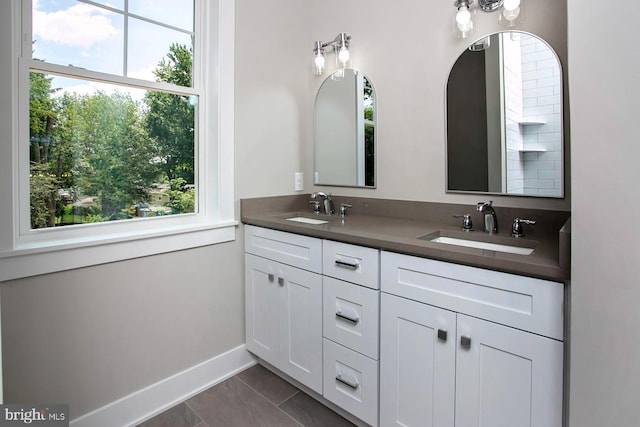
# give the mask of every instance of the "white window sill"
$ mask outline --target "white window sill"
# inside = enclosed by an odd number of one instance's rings
[[[0,282],[44,274],[136,258],[221,243],[235,240],[235,229],[238,224],[237,220],[208,226],[180,227],[131,235],[115,235],[88,240],[69,241],[56,245],[19,247],[11,251],[0,252]]]

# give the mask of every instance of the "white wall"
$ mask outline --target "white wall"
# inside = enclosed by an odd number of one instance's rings
[[[616,20],[609,3],[592,0],[568,0],[569,53],[572,136],[572,180],[573,184],[572,223],[572,307],[571,384],[570,414],[572,427],[598,427],[605,426],[630,427],[639,425],[638,400],[640,393],[640,283],[638,271],[640,256],[640,228],[637,224],[640,213],[640,140],[638,136],[638,100],[640,96],[640,57],[635,46],[640,32],[636,24],[640,19],[638,8],[627,8]]]

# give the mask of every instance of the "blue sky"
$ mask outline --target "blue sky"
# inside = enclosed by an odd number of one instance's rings
[[[33,22],[34,58],[63,65],[72,65],[93,70],[122,75],[124,59],[124,18],[122,14],[114,12],[76,0],[33,0]],[[155,80],[152,71],[166,54],[171,44],[175,42],[191,46],[190,35],[136,19],[130,18],[128,24],[128,45],[127,76],[151,80]],[[193,0],[128,0],[130,12],[188,31],[193,31]],[[124,7],[124,0],[93,1],[120,10]],[[74,90],[68,87],[71,83],[57,77],[53,87],[64,86],[66,90]],[[86,93],[89,85],[106,90],[99,85],[83,83],[83,88],[78,87],[77,92]]]

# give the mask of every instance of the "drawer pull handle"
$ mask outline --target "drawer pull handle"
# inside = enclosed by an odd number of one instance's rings
[[[462,347],[466,349],[470,349],[471,345],[471,338],[464,336],[462,336],[460,341],[461,347]]]
[[[353,382],[347,379],[343,378],[341,374],[340,374],[335,377],[336,381],[337,381],[349,387],[354,390],[356,390],[359,388],[359,384],[357,381]]]
[[[279,286],[284,286],[284,278],[280,277],[279,276],[278,281]]]
[[[269,273],[268,276],[268,280],[269,282],[273,282],[274,280],[274,275],[273,273]]]
[[[358,316],[353,317],[346,315],[339,311],[340,312],[336,312],[335,316],[339,318],[352,323],[355,324],[359,323],[360,319]]]
[[[335,260],[335,264],[338,266],[354,269],[358,269],[359,268],[359,264],[356,260],[356,262],[351,262],[340,260]]]

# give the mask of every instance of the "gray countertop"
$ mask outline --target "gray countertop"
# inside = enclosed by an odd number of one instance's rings
[[[369,199],[333,197],[336,202],[348,202],[354,205],[353,211],[344,219],[335,215],[313,214],[307,205],[308,195],[242,200],[242,223],[294,233],[428,258],[557,281],[569,280],[570,226],[569,214],[565,212],[509,209],[505,216],[533,217],[542,225],[520,240],[509,236],[510,223],[504,220],[500,234],[491,236],[481,231],[463,232],[457,220],[452,220],[449,213],[458,212],[469,213],[471,206]],[[534,252],[528,256],[433,242],[418,237],[437,232],[469,240],[477,240],[507,245],[534,247]],[[328,220],[325,224],[314,225],[290,221],[286,219],[298,216]],[[388,215],[395,211],[403,215]]]

